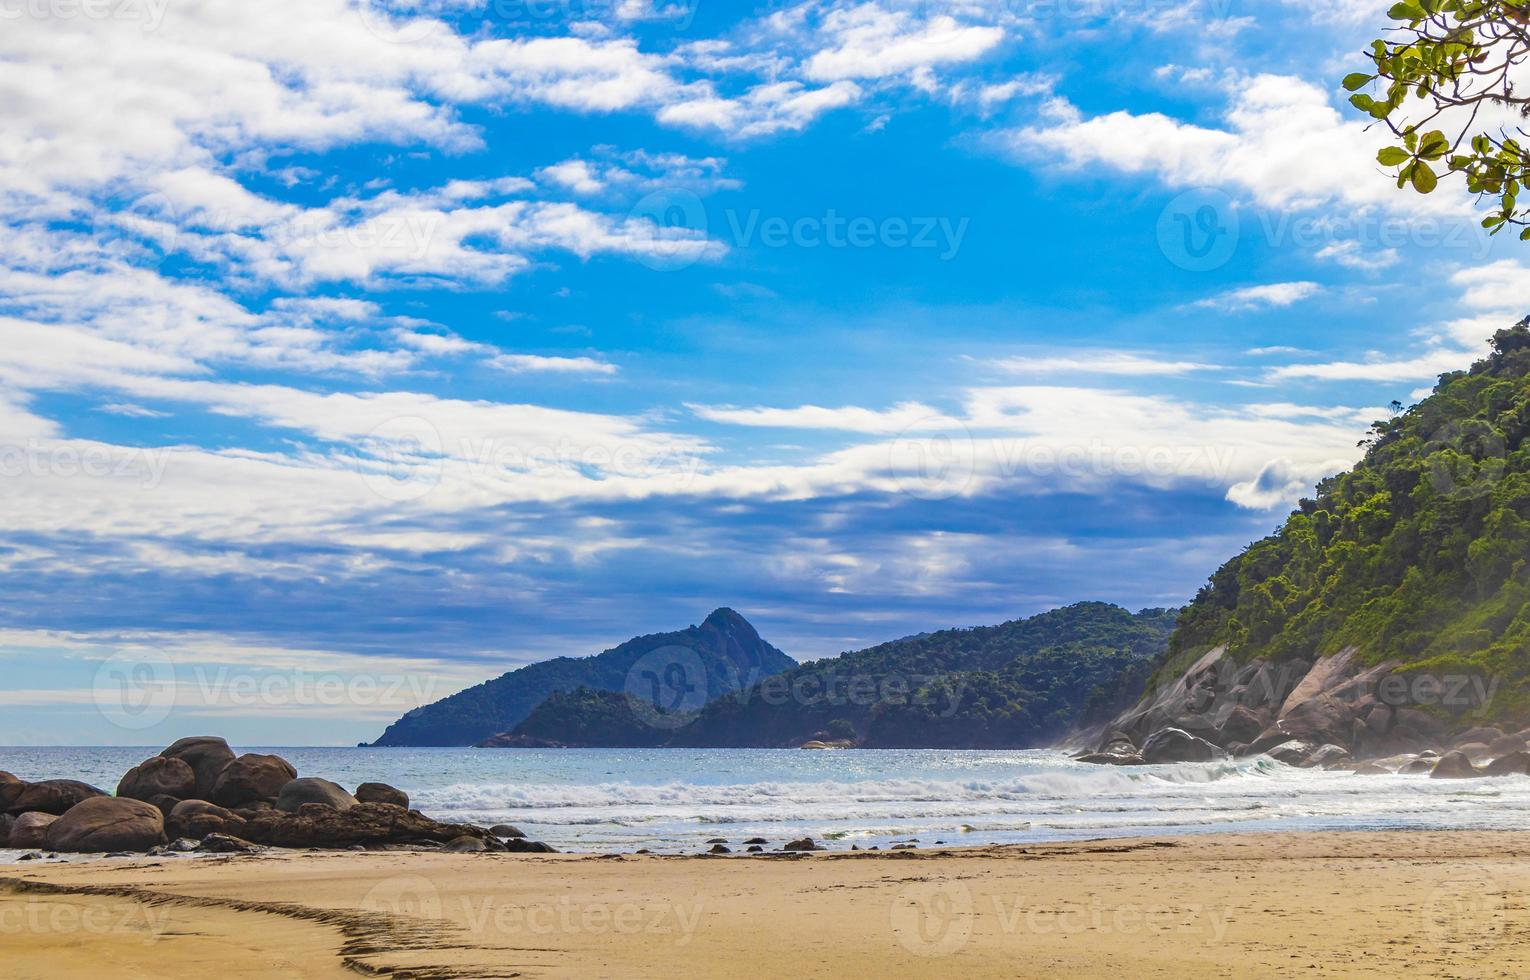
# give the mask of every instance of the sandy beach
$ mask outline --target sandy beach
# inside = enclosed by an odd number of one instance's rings
[[[1327,977],[1382,976],[1510,977],[1530,975],[1530,839],[1507,833],[1338,833],[1202,837],[956,850],[705,857],[387,853],[277,853],[251,857],[12,865],[0,870],[0,954],[11,977],[112,976],[327,977],[526,977],[897,976]]]

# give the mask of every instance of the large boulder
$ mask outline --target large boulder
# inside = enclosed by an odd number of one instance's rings
[[[276,804],[276,809],[289,813],[297,813],[304,804],[321,804],[345,811],[358,804],[358,799],[333,782],[318,777],[304,777],[291,780],[281,787]]]
[[[166,796],[178,799],[194,798],[197,789],[195,772],[190,764],[178,758],[155,756],[134,767],[124,775],[117,788],[117,797],[148,802],[157,796]]]
[[[1530,743],[1521,732],[1516,734],[1506,735],[1492,741],[1489,745],[1490,753],[1494,759],[1530,749]]]
[[[1292,739],[1323,745],[1334,744],[1352,750],[1378,742],[1370,725],[1383,726],[1395,722],[1395,712],[1384,712],[1372,717],[1379,702],[1376,692],[1398,665],[1391,661],[1368,669],[1359,661],[1357,649],[1349,648],[1335,655],[1319,659],[1294,688],[1280,707],[1274,725],[1255,743],[1262,750]]]
[[[29,812],[16,817],[8,835],[8,846],[13,849],[28,850],[44,847],[44,837],[47,826],[58,819],[57,815],[35,812]]]
[[[178,798],[166,795],[157,795],[145,801],[159,809],[167,821],[171,812],[182,801]]]
[[[1096,765],[1129,766],[1135,766],[1147,764],[1140,754],[1125,755],[1113,753],[1087,753],[1077,757],[1076,761],[1087,764]]]
[[[166,842],[163,816],[157,808],[143,801],[106,797],[96,797],[81,802],[46,827],[43,841],[48,849],[65,852],[145,851]]]
[[[240,838],[225,834],[215,833],[207,835],[197,846],[196,850],[203,853],[226,854],[244,854],[257,852],[260,848]]]
[[[1111,727],[1138,741],[1152,733],[1166,728],[1211,733],[1219,699],[1237,678],[1238,670],[1229,658],[1225,647],[1217,647],[1207,653],[1164,689],[1154,692],[1140,704],[1114,721]]]
[[[170,836],[201,839],[210,834],[220,833],[237,836],[241,834],[246,822],[244,818],[227,809],[203,800],[187,800],[179,803],[172,809],[167,821],[167,829]]]
[[[234,808],[260,800],[274,800],[286,784],[296,778],[296,769],[285,760],[275,755],[250,753],[239,757],[225,766],[216,779],[209,800],[225,807]]]
[[[1459,734],[1455,739],[1457,747],[1472,743],[1480,743],[1488,745],[1504,737],[1505,733],[1500,729],[1492,727],[1475,727]]]
[[[1321,747],[1309,741],[1292,739],[1265,750],[1264,754],[1275,760],[1294,767],[1307,767],[1311,758]]]
[[[1142,756],[1147,764],[1159,764],[1212,761],[1224,755],[1219,748],[1206,740],[1179,729],[1167,728],[1154,733],[1143,745]]]
[[[361,802],[389,804],[409,809],[410,800],[406,793],[387,784],[374,782],[370,782],[359,785],[354,794],[355,800]]]
[[[1469,758],[1476,764],[1481,764],[1493,757],[1488,744],[1480,742],[1471,742],[1458,745],[1456,750]]]
[[[1438,779],[1476,778],[1485,775],[1483,771],[1478,769],[1467,755],[1458,751],[1453,751],[1442,757],[1435,765],[1430,774],[1431,778]]]
[[[9,812],[11,805],[21,794],[29,784],[8,772],[0,771],[0,814]]]
[[[209,799],[221,770],[237,758],[224,739],[211,736],[198,736],[180,739],[159,754],[164,757],[180,759],[191,766],[195,775],[195,790],[186,798]]]
[[[72,780],[46,780],[25,784],[8,809],[13,815],[34,812],[61,815],[79,803],[90,798],[107,796],[104,791],[85,783]]]
[[[1485,774],[1489,776],[1530,775],[1530,752],[1524,751],[1518,751],[1497,758],[1486,767]]]
[[[1348,749],[1341,746],[1329,744],[1321,747],[1306,759],[1306,767],[1311,768],[1326,768],[1339,766],[1350,763],[1352,759],[1352,754]]]
[[[1126,766],[1143,765],[1144,761],[1139,750],[1130,737],[1118,731],[1113,731],[1101,743],[1097,751],[1081,753],[1075,757],[1076,761],[1088,764]]]
[[[446,843],[463,836],[489,838],[489,831],[467,825],[439,823],[417,812],[389,804],[358,803],[347,810],[339,810],[326,805],[306,804],[294,814],[272,809],[252,814],[239,836],[254,843],[283,847],[347,848],[356,845],[421,842]]]
[[[1215,739],[1218,745],[1226,746],[1232,743],[1252,743],[1266,728],[1269,721],[1268,716],[1241,704],[1234,704],[1220,714]]]

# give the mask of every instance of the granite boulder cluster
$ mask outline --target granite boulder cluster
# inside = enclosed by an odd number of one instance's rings
[[[53,779],[29,782],[0,770],[0,845],[15,849],[83,853],[154,853],[195,850],[232,853],[264,847],[356,849],[439,848],[509,850],[491,831],[468,825],[439,822],[410,809],[407,794],[383,783],[363,783],[352,792],[327,779],[299,776],[294,766],[279,756],[255,753],[236,755],[222,738],[204,736],[182,739],[126,772],[113,795],[80,781]]]
[[[1365,665],[1353,649],[1312,661],[1292,660],[1276,663],[1259,660],[1239,665],[1220,647],[1208,653],[1170,684],[1108,723],[1075,739],[1086,747],[1075,758],[1088,763],[1124,766],[1201,762],[1264,755],[1295,767],[1353,771],[1365,775],[1400,774],[1466,778],[1530,773],[1530,731],[1466,726],[1454,721],[1491,697],[1482,679],[1471,677],[1440,678],[1400,671],[1397,662]]]

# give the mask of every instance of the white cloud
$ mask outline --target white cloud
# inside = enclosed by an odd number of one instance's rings
[[[1307,281],[1268,284],[1237,289],[1190,304],[1191,308],[1202,308],[1230,312],[1238,312],[1285,308],[1316,295],[1323,289],[1319,284]]]
[[[725,406],[687,405],[697,417],[710,421],[741,426],[801,429],[818,429],[877,434],[948,429],[961,426],[959,422],[928,406],[915,402],[906,402],[882,411],[857,407],[830,408],[810,405],[786,409],[762,407],[742,408]]]
[[[490,366],[512,373],[594,374],[613,375],[617,373],[617,366],[608,362],[588,357],[559,357],[517,354],[500,354],[489,361]]]
[[[1461,289],[1460,304],[1474,313],[1468,316],[1422,328],[1416,332],[1424,344],[1422,351],[1405,357],[1375,351],[1366,359],[1287,365],[1269,369],[1268,380],[1363,381],[1386,383],[1416,381],[1467,368],[1487,353],[1485,344],[1496,333],[1530,313],[1530,303],[1526,299],[1526,286],[1530,286],[1530,268],[1514,260],[1504,260],[1484,266],[1462,268],[1451,274],[1450,283]]]
[[[1059,101],[1050,109],[1052,118],[1036,125],[1009,131],[1002,139],[1017,155],[1081,168],[1101,164],[1125,173],[1151,175],[1176,188],[1216,187],[1234,190],[1258,204],[1273,209],[1313,208],[1332,204],[1393,209],[1416,215],[1470,215],[1470,206],[1462,197],[1444,193],[1428,196],[1401,193],[1379,174],[1375,158],[1378,137],[1361,121],[1345,119],[1332,103],[1328,89],[1292,76],[1262,74],[1231,79],[1225,128],[1208,128],[1158,113],[1113,112],[1088,118],[1069,103]]]
[[[970,61],[992,50],[1005,38],[1002,27],[965,25],[945,14],[919,19],[906,11],[888,10],[874,3],[864,3],[849,8],[830,11],[820,27],[820,34],[831,46],[814,53],[804,64],[807,77],[822,81],[876,79],[940,65]]]
[[[1401,255],[1396,248],[1369,248],[1356,241],[1350,240],[1335,243],[1324,247],[1316,253],[1316,258],[1332,261],[1343,267],[1365,271],[1378,271],[1393,267],[1401,261]]]
[[[693,128],[715,129],[737,138],[748,138],[804,129],[824,113],[850,105],[860,99],[863,90],[853,82],[842,80],[821,88],[808,88],[793,80],[758,85],[738,98],[721,97],[709,86],[698,86],[693,97],[667,106],[657,115],[662,122]]]
[[[541,169],[539,174],[570,190],[580,194],[597,194],[606,186],[596,175],[590,164],[582,160],[575,159]]]
[[[1008,372],[1020,374],[1092,374],[1131,376],[1178,376],[1195,372],[1219,370],[1218,366],[1193,361],[1169,360],[1135,354],[1101,350],[1061,356],[1010,357],[991,361],[992,366]]]

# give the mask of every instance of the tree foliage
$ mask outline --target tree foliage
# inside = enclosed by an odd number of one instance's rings
[[[1530,110],[1530,89],[1520,89],[1526,57],[1530,52],[1530,0],[1404,0],[1389,8],[1393,25],[1388,37],[1373,41],[1368,52],[1371,68],[1348,75],[1343,82],[1355,106],[1387,126],[1400,142],[1378,151],[1378,163],[1394,169],[1398,187],[1431,194],[1444,177],[1460,175],[1470,191],[1496,205],[1482,223],[1496,234],[1508,226],[1530,226],[1530,206],[1518,203],[1530,171],[1530,139],[1522,126]],[[1525,227],[1520,237],[1530,240],[1530,227]]]
[[[693,746],[770,747],[797,745],[823,731],[844,731],[846,722],[862,746],[880,748],[1024,748],[1049,744],[1082,724],[1129,704],[1165,648],[1178,611],[1157,609],[1134,613],[1106,603],[1082,603],[997,626],[948,630],[915,636],[797,667],[772,681],[730,694],[708,704],[694,723],[676,732],[672,744]],[[788,696],[771,697],[772,689],[790,691]]]
[[[1254,544],[1215,573],[1183,615],[1155,683],[1168,680],[1211,647],[1226,644],[1237,659],[1310,659],[1354,646],[1371,662],[1397,658],[1414,671],[1486,673],[1505,681],[1504,695],[1492,709],[1500,715],[1520,715],[1530,706],[1530,412],[1530,330],[1525,323],[1496,335],[1491,356],[1468,371],[1443,375],[1432,396],[1407,411],[1373,426],[1364,459],[1351,471],[1324,481],[1274,535]]]

